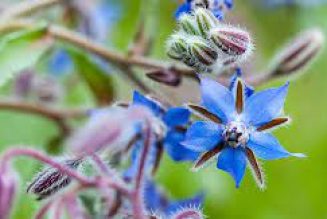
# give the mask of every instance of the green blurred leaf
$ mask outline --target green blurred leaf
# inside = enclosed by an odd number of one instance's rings
[[[34,66],[51,45],[52,41],[46,36],[46,30],[43,25],[39,27],[32,30],[27,30],[16,32],[9,34],[5,35],[0,38],[0,86],[13,77],[21,71],[27,68]]]
[[[69,52],[75,64],[76,69],[82,78],[88,85],[90,89],[95,97],[97,101],[98,105],[104,106],[109,104],[113,101],[115,94],[114,84],[115,84],[112,76],[104,71],[98,64],[94,62],[90,56],[80,50],[74,49],[69,49]]]

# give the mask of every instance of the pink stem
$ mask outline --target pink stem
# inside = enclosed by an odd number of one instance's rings
[[[133,207],[133,218],[138,219],[145,219],[146,217],[144,213],[144,208],[145,210],[144,204],[142,198],[142,184],[144,180],[145,174],[146,163],[150,149],[151,145],[151,130],[150,126],[149,121],[146,120],[145,128],[144,133],[144,144],[140,159],[140,162],[138,170],[136,177],[135,186],[131,199],[132,199]]]
[[[35,219],[44,219],[46,215],[46,214],[51,206],[52,206],[53,202],[54,201],[50,201],[43,206],[42,207],[38,212],[35,217]]]
[[[4,154],[0,164],[0,168],[4,168],[9,163],[12,158],[19,156],[28,156],[47,164],[55,168],[64,173],[70,177],[78,181],[83,185],[91,185],[95,183],[94,180],[91,180],[78,173],[78,172],[58,162],[46,155],[45,154],[33,149],[25,148],[14,148],[9,150]]]

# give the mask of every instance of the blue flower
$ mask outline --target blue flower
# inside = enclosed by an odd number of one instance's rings
[[[175,161],[194,161],[199,155],[199,153],[186,148],[179,143],[185,140],[185,136],[186,130],[185,126],[188,124],[190,116],[190,112],[187,108],[177,107],[166,109],[158,102],[148,97],[143,96],[143,95],[136,91],[134,91],[132,105],[141,105],[151,110],[151,111],[157,120],[156,122],[160,125],[164,126],[165,130],[165,133],[157,133],[156,139],[153,146],[151,148],[150,156],[147,161],[149,166],[155,169],[158,163],[162,153],[163,148],[171,158]],[[133,144],[132,159],[132,163],[128,170],[124,174],[126,178],[130,179],[134,176],[137,170],[139,162],[139,157],[143,144],[143,139],[141,138]]]
[[[264,181],[261,169],[256,157],[266,160],[271,160],[293,156],[302,157],[305,155],[292,153],[285,150],[274,136],[268,132],[290,121],[289,117],[283,116],[283,107],[289,84],[289,82],[278,88],[268,89],[257,93],[250,87],[244,84],[240,77],[236,76],[232,81],[229,89],[218,83],[207,78],[201,78],[202,106],[192,105],[188,106],[197,113],[208,120],[206,121],[197,121],[189,128],[186,135],[186,140],[181,143],[188,148],[196,152],[202,153],[195,164],[194,169],[202,167],[207,161],[218,156],[217,167],[218,168],[230,174],[234,179],[236,183],[236,187],[239,187],[244,175],[248,161],[260,188],[264,186]]]
[[[121,10],[119,5],[116,4],[112,1],[109,2],[105,1],[95,2],[85,9],[85,2],[81,1],[77,1],[76,10],[80,11],[81,17],[78,28],[81,33],[95,41],[100,42],[104,42],[107,38],[109,32],[113,26],[119,19]],[[72,72],[74,66],[71,58],[66,50],[60,49],[55,51],[49,61],[48,67],[51,74],[58,76],[66,74]],[[105,70],[108,71],[108,63],[98,57],[93,57],[97,64]]]
[[[148,212],[155,213],[164,218],[169,218],[169,216],[173,214],[180,209],[192,207],[195,208],[199,208],[202,206],[204,198],[204,194],[200,193],[195,196],[191,198],[180,200],[169,200],[167,196],[165,195],[163,190],[160,190],[157,185],[153,182],[151,181],[147,181],[145,185],[144,191],[144,195],[145,205]]]
[[[202,5],[206,8],[210,9],[212,12],[218,19],[222,20],[224,16],[224,10],[226,9],[230,10],[233,6],[233,0],[209,0],[207,6],[206,3],[204,3],[208,1],[202,1],[204,2],[200,4]],[[178,19],[183,13],[192,13],[192,12],[197,5],[195,4],[199,4],[200,1],[196,2],[193,0],[185,0],[185,2],[179,6],[175,13],[175,17]]]

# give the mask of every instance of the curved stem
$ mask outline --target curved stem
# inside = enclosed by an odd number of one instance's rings
[[[53,25],[49,24],[47,27],[48,34],[53,37],[58,39],[69,43],[73,45],[86,50],[92,53],[101,57],[110,62],[115,64],[128,66],[132,65],[137,66],[144,69],[164,69],[173,68],[182,74],[187,75],[194,75],[194,70],[184,65],[169,62],[165,62],[154,59],[149,58],[142,56],[129,56],[116,51],[111,50],[105,47],[99,43],[97,43],[86,37],[78,33],[57,25]],[[37,26],[39,22],[23,19],[17,20],[11,20],[4,22],[0,23],[0,33],[13,31],[16,30],[30,28]]]
[[[135,219],[145,219],[144,210],[145,209],[142,197],[142,187],[144,182],[146,167],[146,162],[148,159],[149,154],[151,145],[151,135],[152,135],[150,126],[149,121],[146,121],[145,125],[144,136],[144,142],[143,149],[141,154],[140,161],[138,169],[135,180],[135,186],[132,197],[133,209],[133,215]]]
[[[36,104],[25,102],[9,100],[5,101],[6,100],[0,100],[0,110],[12,110],[20,112],[28,113],[44,117],[56,123],[61,133],[61,135],[66,136],[70,133],[70,128],[66,122],[66,120],[71,118],[78,119],[86,117],[87,115],[88,110],[76,109],[72,109],[68,110],[64,109],[56,109],[47,107],[47,106]]]
[[[11,160],[11,159],[16,157],[19,156],[26,156],[31,157],[44,163],[55,168],[64,173],[68,176],[76,180],[82,184],[83,185],[87,185],[94,184],[94,180],[92,180],[80,174],[76,171],[70,168],[65,165],[58,162],[54,160],[50,157],[45,154],[33,149],[26,148],[26,146],[20,146],[22,147],[14,148],[9,150],[4,154],[0,163],[0,168],[5,168]]]

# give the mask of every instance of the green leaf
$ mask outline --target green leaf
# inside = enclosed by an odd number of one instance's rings
[[[42,27],[39,27],[32,30],[26,30],[12,33],[5,35],[0,38],[0,86],[13,77],[21,71],[27,68],[33,67],[52,44],[52,40],[46,36],[46,30],[42,24]]]
[[[69,49],[69,52],[75,65],[76,69],[82,78],[87,84],[95,97],[96,101],[97,101],[98,105],[103,106],[110,104],[113,100],[115,95],[114,82],[113,76],[104,71],[99,65],[92,60],[92,58],[80,50],[74,49]]]

